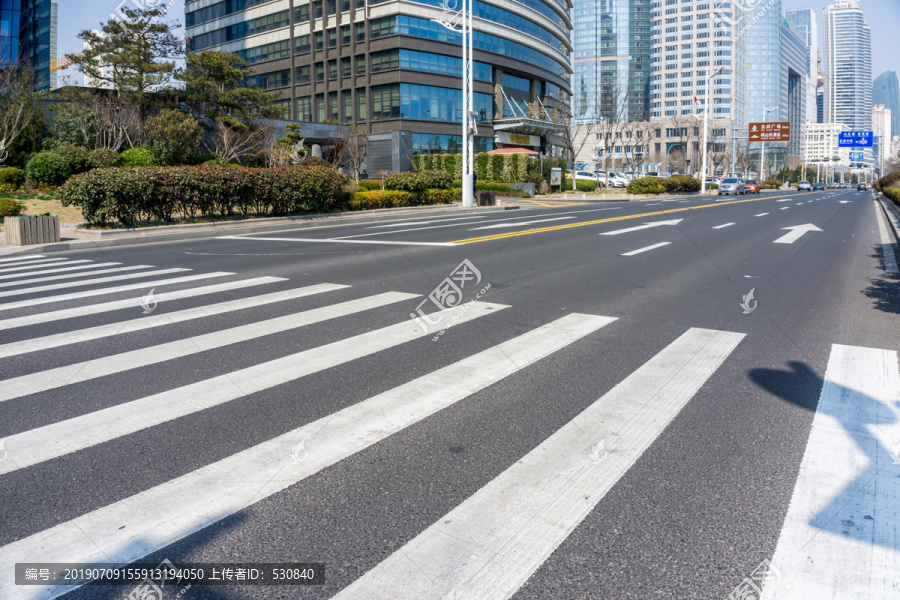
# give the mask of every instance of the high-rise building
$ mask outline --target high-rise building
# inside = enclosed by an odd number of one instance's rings
[[[824,98],[824,121],[829,122],[839,122],[856,131],[870,131],[872,122],[872,69],[871,32],[856,1],[846,1],[824,7],[823,30],[823,73],[825,81]]]
[[[651,42],[650,37],[651,13],[651,0],[574,0],[574,43],[573,116],[580,120],[591,120],[611,113],[617,120],[644,121],[648,119],[649,107],[648,87],[650,75]]]
[[[50,73],[50,60],[56,58],[57,31],[56,26],[56,4],[50,0],[21,0],[21,11],[19,29],[19,58],[30,60],[36,72],[37,89],[44,90],[51,89],[55,82],[55,73]]]
[[[21,0],[0,0],[0,69],[17,64],[19,52],[20,8]]]
[[[254,73],[246,82],[267,90],[279,90],[284,118],[301,121],[355,123],[369,134],[367,168],[369,174],[382,169],[409,170],[412,154],[461,151],[462,87],[461,35],[436,22],[450,17],[439,0],[388,2],[376,0],[226,0],[187,0],[185,5],[188,51],[211,49],[237,53],[251,63]],[[569,107],[571,67],[571,0],[475,0],[474,5],[474,103],[477,125],[476,152],[507,144],[555,153],[564,144],[558,119]]]
[[[817,87],[819,58],[818,39],[818,26],[815,12],[811,9],[802,8],[786,10],[785,17],[792,27],[805,41],[809,56],[808,80],[811,85],[807,85],[806,96],[806,111],[807,119],[811,121],[817,121]]]
[[[873,133],[874,138],[873,159],[875,167],[880,167],[883,162],[883,153],[886,148],[889,155],[890,152],[890,142],[892,138],[892,110],[883,104],[874,104],[872,111]]]
[[[714,71],[722,69],[713,79],[710,91],[711,119],[729,119],[735,126],[743,126],[746,122],[745,104],[747,91],[745,78],[746,50],[746,37],[741,28],[742,9],[739,0],[700,0],[695,4],[691,1],[677,3],[670,0],[653,0],[651,34],[652,43],[650,89],[650,115],[656,118],[671,118],[695,115],[705,110],[700,101],[705,97],[707,80]]]
[[[873,86],[873,104],[882,104],[891,111],[891,129],[893,135],[900,134],[900,90],[898,90],[898,79],[895,71],[887,71],[875,79]]]
[[[784,20],[781,27],[781,41],[780,74],[781,84],[780,105],[782,113],[791,124],[792,131],[797,132],[802,130],[802,126],[809,120],[807,111],[809,95],[807,91],[814,88],[808,73],[809,65],[809,49],[804,39],[793,30],[788,21]],[[788,145],[788,153],[792,155],[799,155],[801,151],[801,141],[795,133]]]

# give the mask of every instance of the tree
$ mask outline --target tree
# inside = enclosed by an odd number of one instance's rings
[[[158,114],[148,118],[146,124],[146,134],[158,165],[174,165],[185,164],[198,145],[201,129],[197,121],[192,116],[187,115],[176,109],[165,109]]]
[[[0,68],[0,147],[0,165],[4,162],[10,153],[16,156],[16,149],[26,140],[19,140],[20,136],[35,125],[35,119],[41,115],[38,100],[41,94],[35,91],[36,74],[29,60],[21,59],[18,65]]]
[[[361,169],[366,160],[368,136],[365,131],[354,124],[349,126],[349,134],[346,146],[346,154],[354,180],[358,182]]]
[[[171,24],[158,22],[166,11],[158,8],[153,9],[122,7],[120,13],[124,20],[114,17],[103,25],[100,32],[88,30],[82,31],[77,37],[86,44],[82,56],[70,55],[81,73],[115,89],[118,97],[143,102],[147,92],[170,83],[175,73],[175,60],[183,55],[183,42],[171,32]]]

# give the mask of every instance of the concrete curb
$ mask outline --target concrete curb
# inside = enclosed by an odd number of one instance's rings
[[[144,244],[211,238],[223,235],[241,235],[255,233],[273,232],[291,229],[324,227],[364,222],[368,223],[386,221],[396,217],[443,215],[462,210],[458,204],[450,207],[424,207],[374,210],[361,213],[341,213],[333,215],[312,215],[267,219],[265,221],[280,220],[276,223],[248,225],[240,225],[243,221],[213,224],[175,225],[181,230],[173,232],[165,226],[148,229],[162,232],[146,234],[142,229],[128,230],[110,230],[104,240],[102,234],[95,239],[66,241],[57,243],[26,246],[0,246],[0,256],[6,257],[11,256]],[[476,207],[465,210],[476,212],[495,212],[518,209],[517,205],[516,206]]]
[[[900,209],[888,198],[879,191],[879,199],[894,233],[894,236],[896,240],[900,241]]]

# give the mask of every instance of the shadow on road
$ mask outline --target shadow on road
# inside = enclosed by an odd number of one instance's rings
[[[875,309],[894,314],[900,314],[900,276],[886,273],[878,278],[870,279],[870,286],[862,291],[866,296],[873,300]],[[884,258],[880,245],[877,245],[870,257],[881,261],[882,267]]]

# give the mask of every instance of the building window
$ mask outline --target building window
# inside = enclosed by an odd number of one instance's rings
[[[339,118],[338,92],[328,92],[328,110],[329,120],[336,122],[339,122]]]
[[[315,79],[316,82],[324,82],[324,63],[317,63],[314,65]]]
[[[326,0],[327,4],[327,15],[336,15],[337,11],[337,4],[336,0]]]
[[[305,54],[311,52],[310,41],[310,35],[302,35],[296,38],[296,50],[298,54]]]
[[[365,88],[361,88],[357,90],[357,120],[364,121],[368,119],[367,105],[366,98],[366,92]]]
[[[395,69],[423,71],[436,73],[458,77],[462,76],[462,62],[460,58],[405,49],[382,51],[372,54],[372,73]],[[473,75],[475,79],[486,81],[492,81],[492,67],[484,63],[476,62],[473,65]]]
[[[308,22],[310,19],[310,4],[305,4],[295,8],[295,24],[304,23]]]
[[[254,64],[284,58],[290,55],[290,48],[288,39],[281,41],[243,50],[237,53],[250,64]]]
[[[342,92],[343,96],[343,112],[344,110],[343,121],[345,123],[350,123],[353,119],[353,113],[352,90],[345,90]]]
[[[355,29],[356,41],[358,43],[364,42],[366,37],[366,26],[364,22],[360,23],[354,25]]]
[[[276,89],[290,86],[290,69],[261,74],[248,76],[244,80],[246,86],[260,88],[264,90]]]
[[[349,12],[351,4],[350,0],[341,0],[341,12]]]
[[[317,122],[325,122],[325,98],[324,94],[317,94],[316,99]]]
[[[355,57],[356,65],[356,73],[358,77],[366,73],[366,55],[358,55]]]
[[[372,88],[373,106],[373,119],[404,118],[455,122],[461,119],[463,107],[461,90],[404,83],[378,86]],[[493,116],[493,96],[488,94],[474,93],[474,110],[480,116],[475,119],[483,123],[491,123]]]
[[[297,67],[296,72],[297,84],[307,84],[311,83],[311,72],[310,65],[305,65],[303,66]]]
[[[274,101],[273,105],[278,108],[282,112],[280,118],[287,120],[291,120],[291,106],[292,102],[291,99],[283,99],[283,100]]]
[[[350,25],[341,26],[341,45],[349,45],[351,42],[351,30]]]
[[[304,121],[308,122],[312,121],[312,114],[311,99],[308,95],[297,99],[297,119],[300,121]]]
[[[328,48],[337,48],[337,28],[332,28],[327,30],[328,42]]]
[[[320,51],[324,50],[324,32],[320,31],[314,33],[314,43],[316,51]]]
[[[505,73],[504,72],[502,79],[502,84],[504,88],[509,88],[526,92],[531,92],[531,82],[527,79],[518,77]]]
[[[328,80],[337,80],[338,75],[337,59],[333,60],[328,60]]]
[[[352,78],[352,72],[351,57],[345,57],[341,59],[341,66],[342,78],[347,79]]]
[[[312,3],[313,9],[313,14],[314,18],[318,19],[322,19],[323,15],[323,6],[321,1],[317,1]]]

